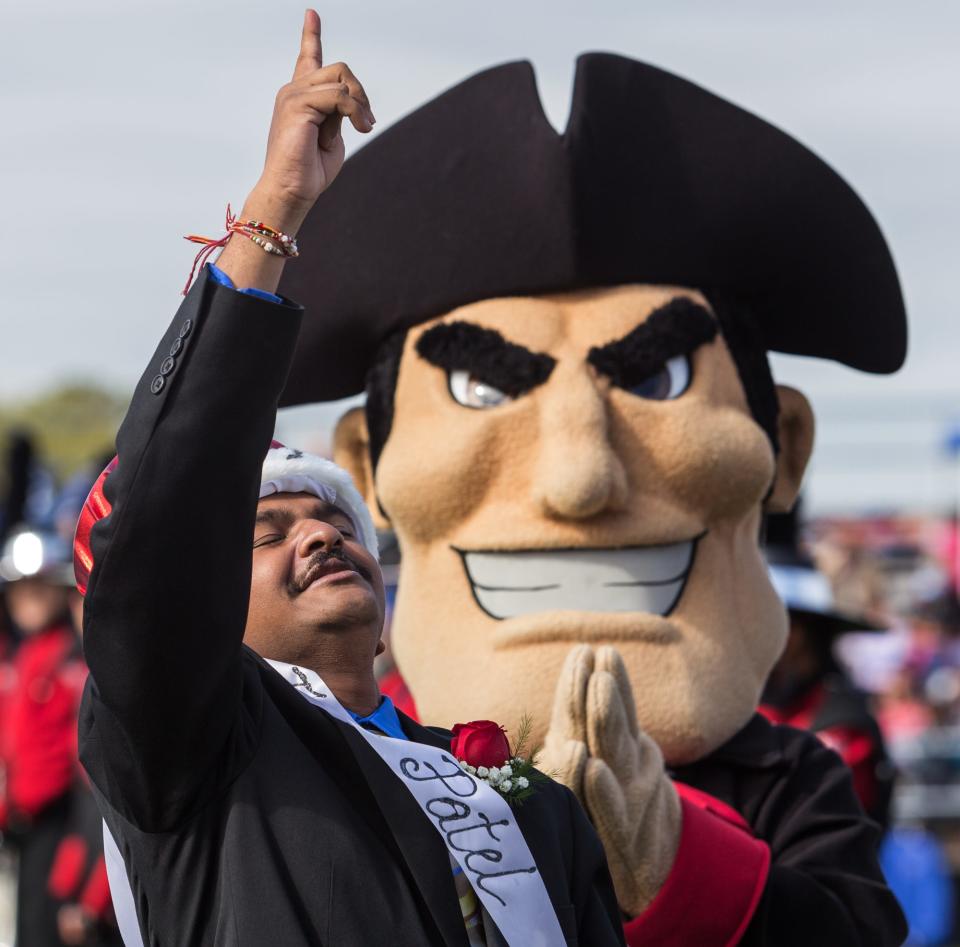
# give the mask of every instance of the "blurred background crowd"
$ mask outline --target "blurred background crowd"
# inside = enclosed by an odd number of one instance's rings
[[[61,944],[121,944],[114,924],[103,851],[101,822],[78,759],[77,721],[80,699],[87,674],[82,651],[82,598],[74,586],[72,540],[79,512],[95,475],[103,465],[95,456],[63,478],[38,456],[34,433],[16,426],[5,435],[0,516],[0,860],[0,942],[51,947]]]

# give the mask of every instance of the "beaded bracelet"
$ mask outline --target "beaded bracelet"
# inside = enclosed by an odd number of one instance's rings
[[[228,203],[226,212],[225,235],[217,239],[190,234],[184,237],[188,241],[202,245],[193,262],[189,276],[181,294],[186,295],[193,282],[195,274],[207,261],[208,257],[217,249],[225,247],[232,235],[237,232],[248,238],[267,253],[292,259],[300,255],[295,238],[271,227],[258,220],[238,221]]]

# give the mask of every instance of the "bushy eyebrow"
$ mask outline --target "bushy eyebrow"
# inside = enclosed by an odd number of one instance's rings
[[[677,356],[690,354],[702,345],[713,340],[718,332],[718,323],[707,309],[687,297],[678,296],[652,312],[645,322],[637,326],[625,337],[591,349],[587,359],[597,370],[609,377],[614,384],[626,388],[634,387],[658,372],[668,360]]]
[[[465,370],[514,398],[544,383],[549,377],[556,363],[550,355],[530,351],[521,345],[508,341],[497,331],[461,321],[437,324],[422,335],[416,345],[416,352],[428,362],[449,372]]]
[[[280,526],[288,524],[292,518],[292,511],[285,508],[272,507],[267,509],[257,511],[255,521],[255,525],[273,525]]]

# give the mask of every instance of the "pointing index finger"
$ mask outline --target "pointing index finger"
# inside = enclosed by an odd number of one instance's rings
[[[297,79],[322,67],[321,21],[319,16],[315,10],[308,8],[305,13],[302,34],[300,51],[292,78]]]

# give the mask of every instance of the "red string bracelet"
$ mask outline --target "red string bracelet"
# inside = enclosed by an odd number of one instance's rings
[[[257,220],[238,221],[228,203],[226,211],[225,235],[217,239],[192,234],[185,236],[185,240],[202,245],[193,262],[189,276],[182,292],[185,297],[193,282],[195,273],[204,266],[210,255],[216,250],[225,246],[234,233],[242,234],[270,254],[293,259],[299,255],[296,239]]]

